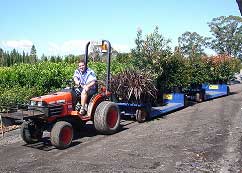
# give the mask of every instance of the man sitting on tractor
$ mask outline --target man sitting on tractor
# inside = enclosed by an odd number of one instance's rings
[[[76,91],[77,98],[79,98],[81,94],[81,105],[80,110],[78,110],[81,115],[86,115],[87,111],[87,102],[88,98],[95,94],[97,91],[97,86],[96,84],[97,80],[95,72],[86,66],[85,61],[81,59],[78,64],[78,68],[75,71],[73,76],[75,85],[78,86],[75,91]]]

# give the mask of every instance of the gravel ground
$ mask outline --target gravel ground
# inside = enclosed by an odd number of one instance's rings
[[[231,95],[197,104],[141,124],[131,121],[122,121],[123,128],[120,132],[110,136],[99,135],[95,131],[91,123],[82,129],[82,131],[70,148],[63,150],[58,150],[51,146],[48,138],[49,134],[45,132],[43,141],[33,145],[27,145],[21,140],[18,129],[7,133],[4,138],[0,140],[0,172],[83,172],[169,172],[219,172],[223,173],[230,172],[242,172],[242,105],[242,84],[230,85]]]

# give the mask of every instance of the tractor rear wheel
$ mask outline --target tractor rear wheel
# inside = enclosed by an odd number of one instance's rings
[[[52,145],[59,149],[63,149],[67,148],[71,145],[73,138],[73,129],[71,124],[65,121],[59,121],[57,122],[56,122],[51,131],[51,141]]]
[[[21,126],[20,133],[21,131],[21,136],[25,143],[30,144],[38,142],[41,140],[43,133],[43,131],[39,130],[35,125],[30,122],[23,122]]]
[[[140,123],[142,123],[146,121],[148,117],[148,112],[143,108],[139,109],[136,110],[135,118],[136,116],[136,121]]]
[[[109,101],[102,101],[97,107],[94,116],[94,125],[97,131],[103,134],[111,134],[115,133],[118,129],[120,125],[120,114],[118,106],[114,103]]]

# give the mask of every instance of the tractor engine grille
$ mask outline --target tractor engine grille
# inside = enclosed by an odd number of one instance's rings
[[[61,104],[50,104],[49,103],[48,108],[49,112],[48,110],[49,116],[56,116],[61,114],[63,109],[63,105]]]

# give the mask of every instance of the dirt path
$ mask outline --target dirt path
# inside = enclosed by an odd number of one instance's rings
[[[91,124],[85,127],[79,138],[75,140],[73,146],[65,150],[58,150],[51,146],[47,137],[43,142],[33,145],[25,145],[20,138],[18,129],[6,135],[4,139],[0,140],[0,172],[103,172],[197,172],[219,172],[223,173],[230,172],[242,172],[242,166],[242,85],[231,85],[232,95],[197,104],[167,115],[142,124],[130,121],[123,121],[123,130],[118,133],[111,136],[105,136],[96,134]]]

